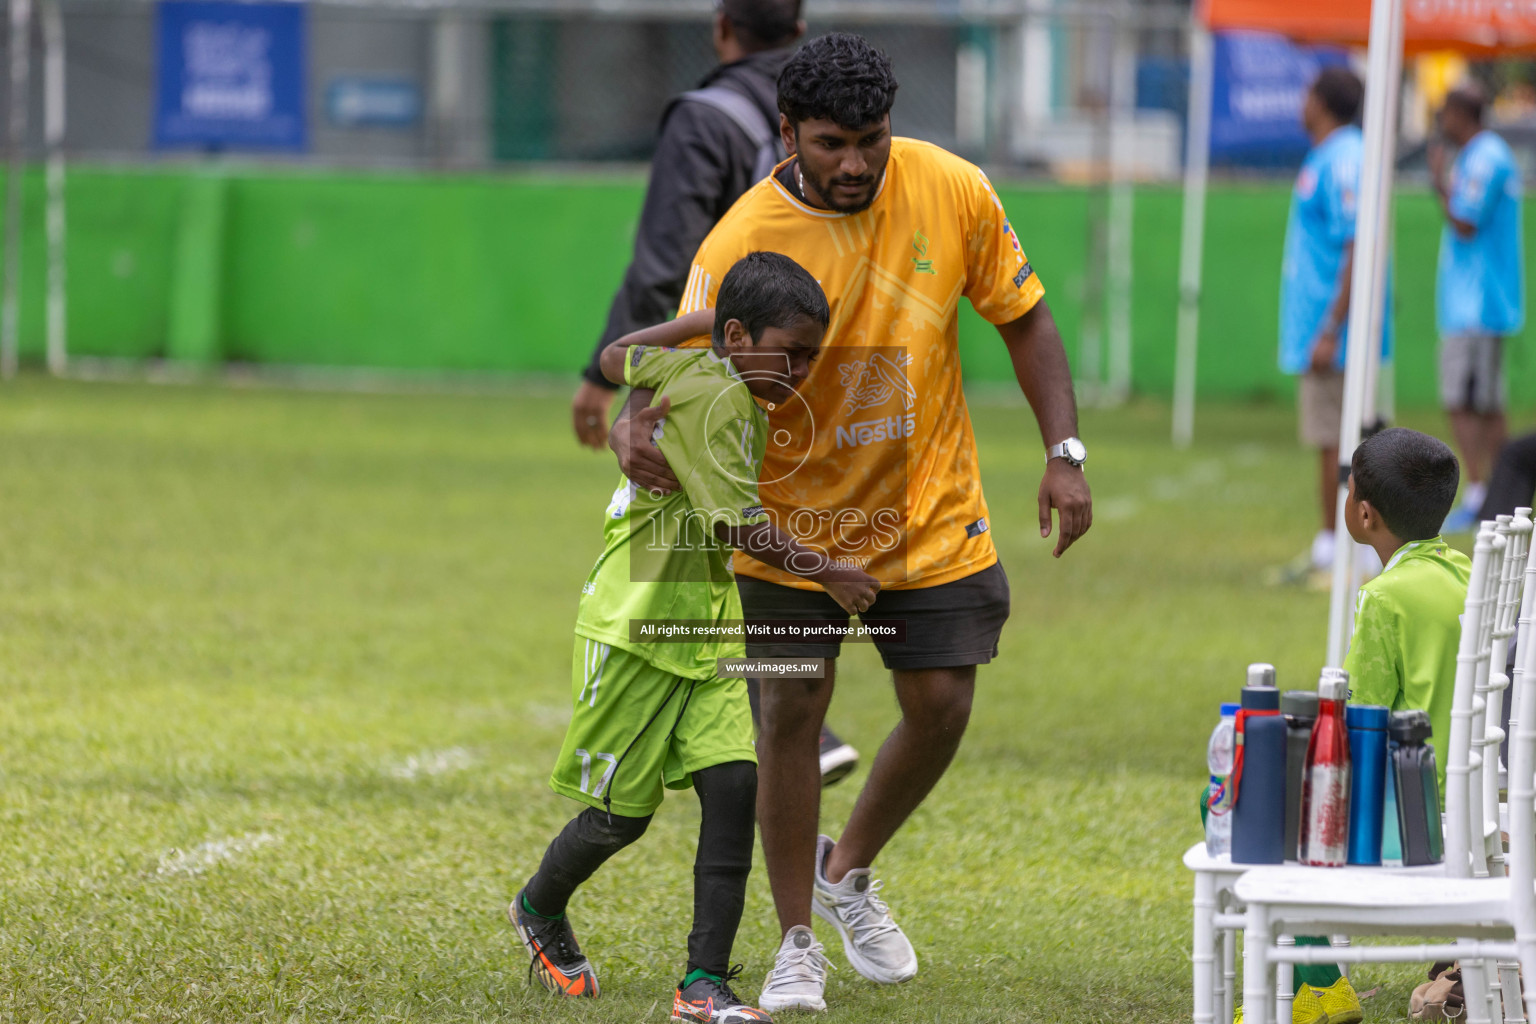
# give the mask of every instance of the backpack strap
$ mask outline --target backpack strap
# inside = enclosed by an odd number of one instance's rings
[[[783,155],[777,132],[759,107],[745,96],[731,89],[718,85],[682,93],[675,102],[690,101],[706,104],[726,114],[743,132],[758,152],[753,172],[754,180],[759,180],[769,174]]]

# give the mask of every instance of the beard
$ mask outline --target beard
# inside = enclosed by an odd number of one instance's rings
[[[822,179],[802,160],[799,164],[800,173],[804,176],[807,185],[817,193],[830,210],[843,214],[856,214],[868,208],[877,196],[881,174],[874,174],[861,179],[841,176]],[[834,188],[839,185],[866,185],[865,191],[853,200],[840,199]]]

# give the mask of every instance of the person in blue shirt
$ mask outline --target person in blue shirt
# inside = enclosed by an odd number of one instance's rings
[[[1524,281],[1521,209],[1521,173],[1505,140],[1483,126],[1484,96],[1475,85],[1455,88],[1447,96],[1437,119],[1444,139],[1460,149],[1448,176],[1444,149],[1436,144],[1428,154],[1434,185],[1446,223],[1442,233],[1437,280],[1437,315],[1440,338],[1440,390],[1466,474],[1463,502],[1446,520],[1445,532],[1472,529],[1486,495],[1486,481],[1494,458],[1507,437],[1502,352],[1504,339],[1520,331],[1524,321]]]
[[[1318,449],[1319,525],[1310,553],[1282,571],[1283,577],[1298,582],[1332,566],[1335,546],[1334,523],[1338,485],[1339,437],[1343,406],[1346,329],[1349,308],[1358,189],[1363,147],[1362,131],[1354,124],[1362,106],[1364,89],[1361,79],[1345,66],[1331,66],[1321,71],[1308,90],[1302,110],[1302,123],[1313,143],[1295,182],[1287,225],[1281,283],[1279,368],[1298,378],[1298,432],[1302,445]]]

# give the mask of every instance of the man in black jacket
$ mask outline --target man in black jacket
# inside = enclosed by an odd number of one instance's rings
[[[714,47],[721,63],[701,82],[700,89],[673,100],[664,115],[634,246],[634,254],[573,403],[573,425],[580,443],[598,450],[606,446],[610,408],[616,389],[598,370],[598,354],[619,336],[668,320],[677,309],[692,257],[705,236],[736,200],[768,172],[760,168],[762,142],[749,136],[749,129],[773,145],[778,145],[777,77],[806,27],[799,17],[802,0],[717,0],[713,31]]]

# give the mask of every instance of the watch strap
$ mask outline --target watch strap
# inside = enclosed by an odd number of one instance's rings
[[[1056,458],[1061,458],[1071,465],[1080,467],[1084,464],[1084,460],[1074,458],[1071,453],[1071,442],[1077,438],[1070,438],[1049,447],[1046,452],[1046,459],[1047,463]],[[1081,446],[1081,441],[1077,442]]]

